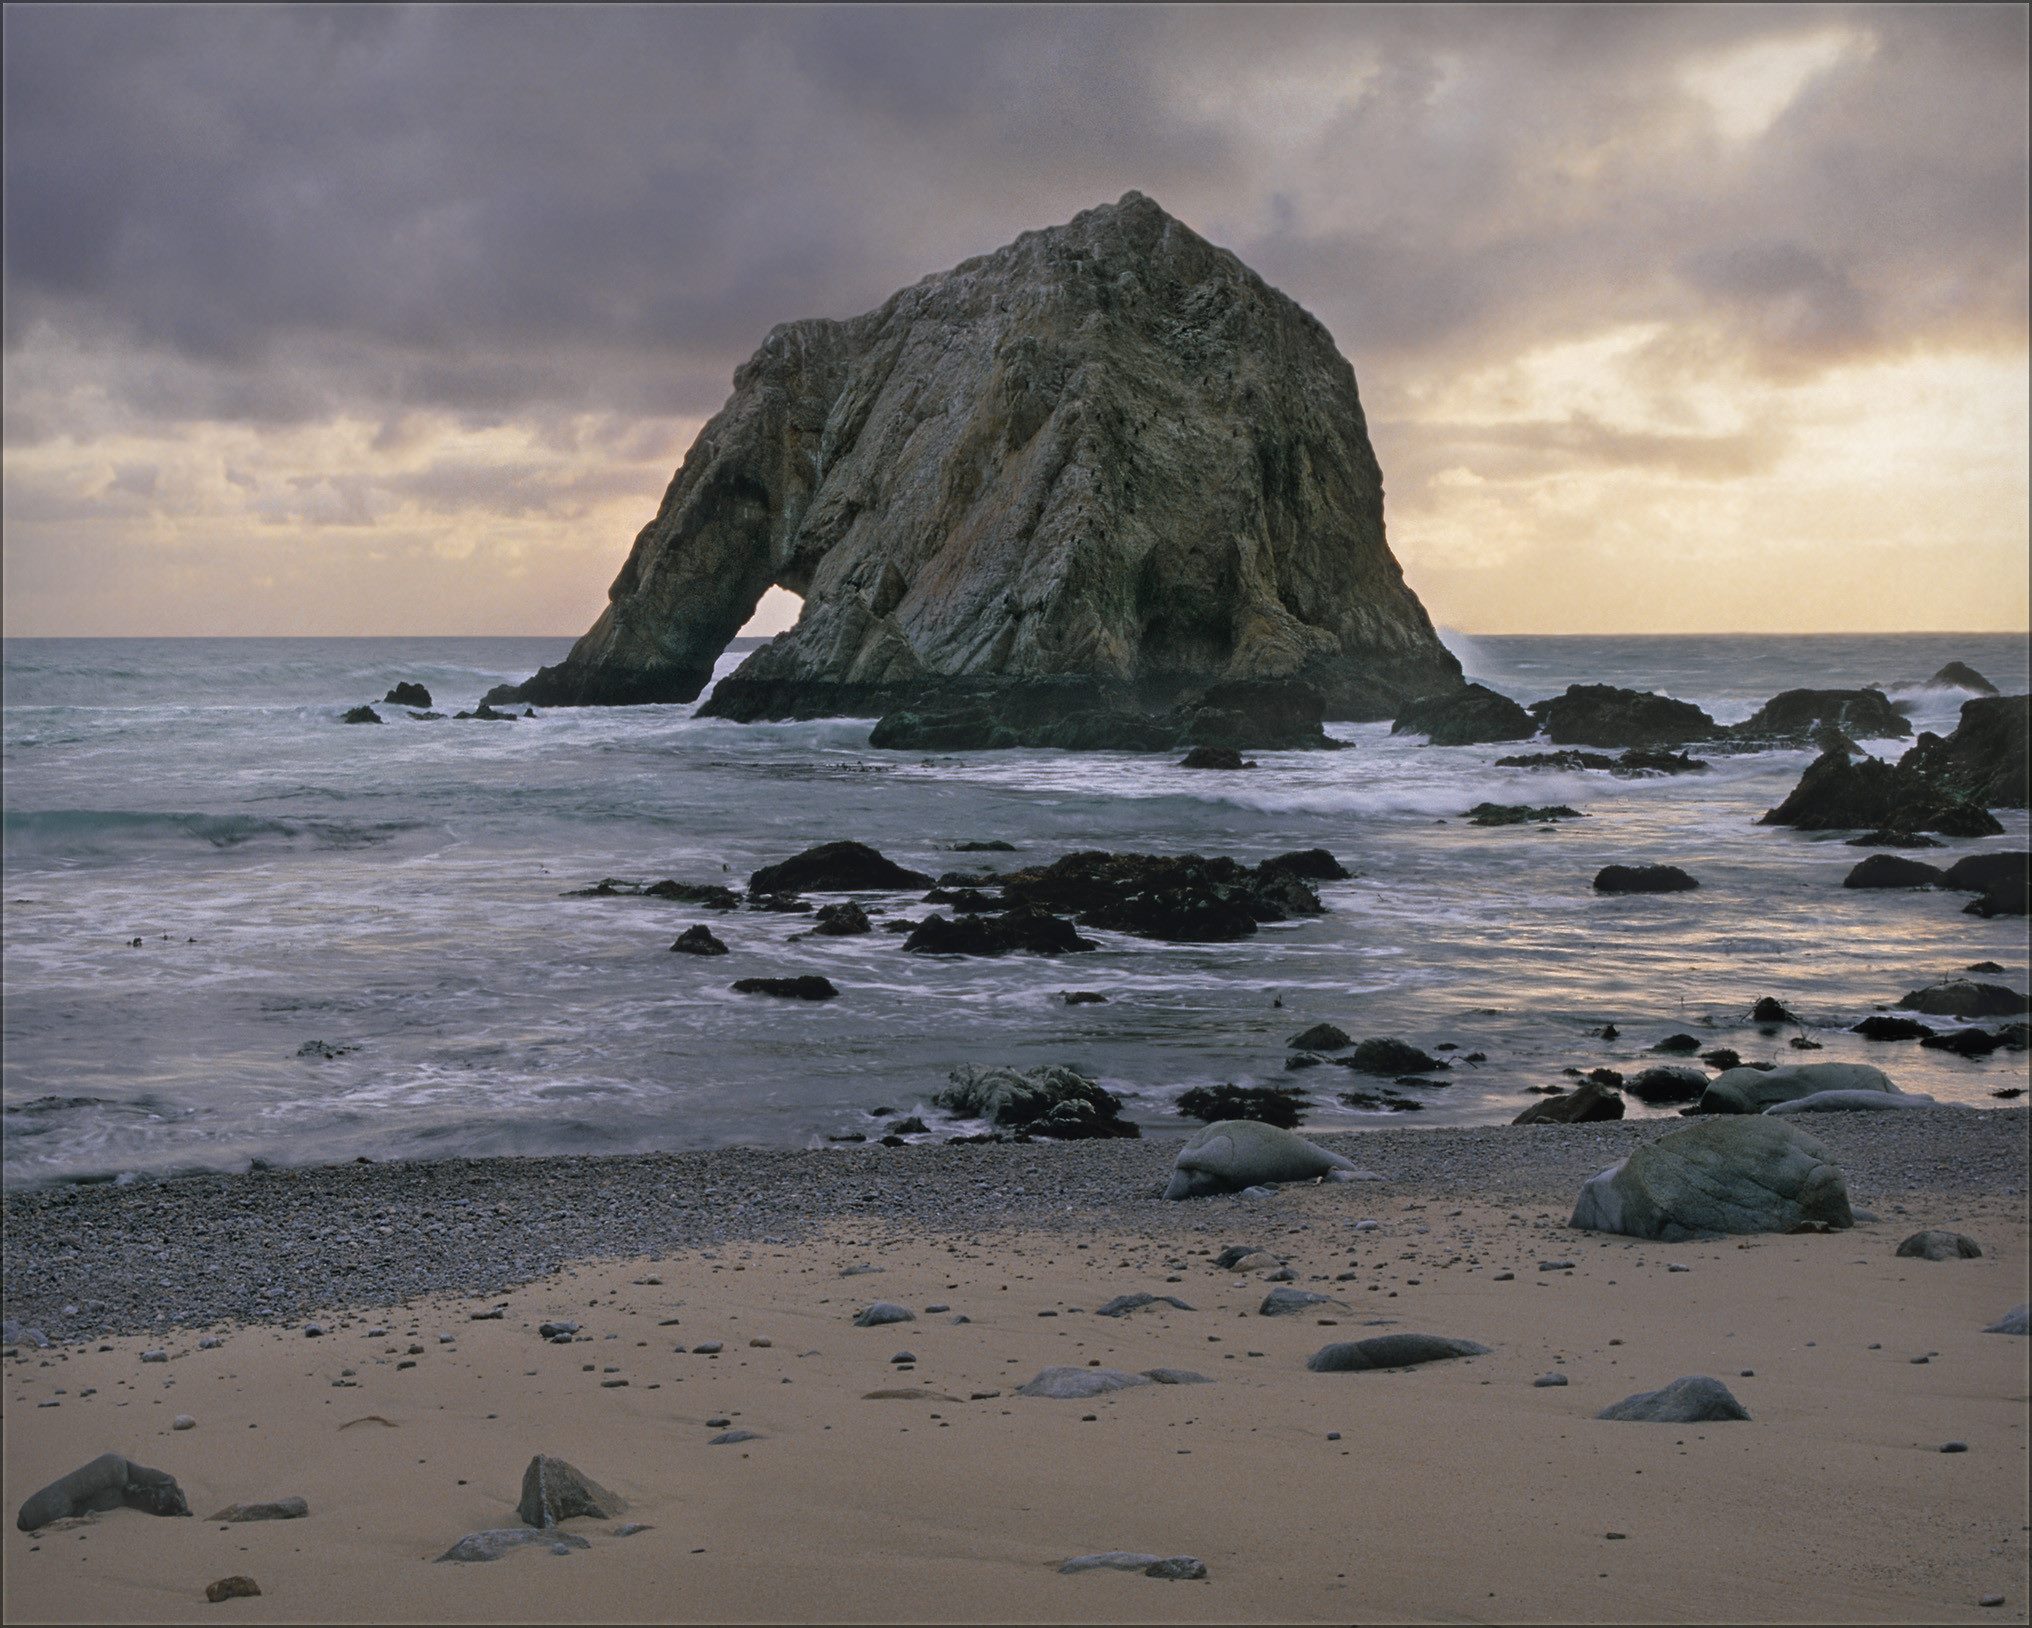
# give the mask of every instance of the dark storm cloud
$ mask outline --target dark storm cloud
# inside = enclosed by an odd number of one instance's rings
[[[1136,185],[1229,246],[1323,317],[1361,368],[1437,367],[1622,321],[1708,321],[1767,370],[1801,370],[1934,336],[2021,338],[2025,327],[2025,11],[2021,8],[880,8],[12,8],[5,11],[5,335],[11,361],[54,339],[61,359],[10,379],[14,439],[57,426],[49,399],[98,356],[95,381],[144,418],[265,423],[441,409],[481,422],[584,412],[679,416],[716,409],[734,367],[779,320],[862,311],[905,283]],[[1813,77],[1761,136],[1735,143],[1713,131],[1682,70],[1744,46],[1845,30],[1870,40]],[[1306,124],[1301,90],[1327,109]]]

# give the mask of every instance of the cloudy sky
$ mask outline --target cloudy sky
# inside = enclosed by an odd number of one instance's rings
[[[579,633],[734,369],[778,320],[865,311],[901,285],[1137,187],[1321,317],[1355,367],[1385,475],[1390,542],[1437,621],[1466,631],[2011,630],[2028,624],[2027,10],[2023,7],[1243,8],[72,8],[13,4],[4,11],[4,589],[7,633]]]

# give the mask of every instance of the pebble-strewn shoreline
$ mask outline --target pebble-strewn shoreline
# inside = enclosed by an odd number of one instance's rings
[[[5,1195],[4,1314],[61,1341],[233,1321],[283,1321],[316,1310],[382,1305],[425,1294],[485,1295],[550,1274],[562,1264],[767,1238],[787,1240],[845,1218],[944,1232],[1021,1228],[1187,1230],[1214,1219],[1230,1226],[1277,1200],[1223,1199],[1168,1204],[1156,1199],[1178,1143],[1155,1140],[800,1150],[745,1149],[622,1157],[459,1160],[307,1167],[101,1186],[34,1188]],[[1464,1198],[1543,1207],[1568,1207],[1582,1179],[1680,1121],[1659,1119],[1566,1127],[1388,1130],[1322,1139],[1385,1179],[1347,1189],[1356,1208],[1363,1196]],[[1941,1110],[1819,1115],[1806,1128],[1847,1172],[1854,1202],[1872,1208],[1910,1195],[2023,1196],[2028,1185],[2028,1110]]]

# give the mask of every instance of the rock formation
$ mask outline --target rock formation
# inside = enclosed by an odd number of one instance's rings
[[[733,396],[697,439],[610,591],[610,605],[563,662],[489,698],[569,705],[691,701],[706,686],[716,659],[772,583],[804,596],[802,619],[718,686],[704,711],[730,718],[879,714],[959,693],[1068,681],[1152,707],[1169,707],[1215,681],[1269,680],[1310,687],[1334,718],[1388,718],[1403,700],[1456,687],[1461,675],[1385,544],[1381,484],[1352,370],[1317,320],[1139,192],[910,286],[861,317],[780,325],[735,375]]]

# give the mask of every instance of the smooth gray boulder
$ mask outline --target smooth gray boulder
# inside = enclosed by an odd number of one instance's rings
[[[1790,1231],[1808,1222],[1843,1228],[1854,1225],[1844,1177],[1819,1143],[1783,1120],[1761,1115],[1715,1119],[1665,1135],[1590,1179],[1581,1190],[1570,1224],[1577,1228],[1672,1241],[1711,1235]]]
[[[1226,1120],[1207,1125],[1188,1139],[1179,1153],[1164,1198],[1175,1200],[1235,1192],[1259,1184],[1317,1180],[1339,1170],[1361,1175],[1353,1162],[1314,1144],[1294,1132],[1254,1121]]]
[[[1981,1248],[1971,1237],[1950,1231],[1927,1229],[1910,1235],[1897,1246],[1896,1255],[1903,1258],[1915,1258],[1933,1261],[1980,1258],[1984,1253]]]
[[[1731,1068],[1708,1082],[1696,1105],[1698,1112],[1714,1114],[1758,1114],[1773,1105],[1831,1091],[1861,1091],[1896,1094],[1899,1088],[1881,1070],[1869,1065],[1849,1063],[1816,1063],[1780,1066],[1766,1071],[1748,1067]]]
[[[891,1302],[878,1301],[866,1308],[853,1319],[854,1326],[865,1328],[908,1322],[916,1320],[915,1314],[907,1308]]]
[[[1750,1420],[1749,1414],[1721,1381],[1705,1376],[1683,1376],[1659,1390],[1634,1394],[1596,1414],[1598,1420],[1668,1423],[1694,1423]]]
[[[1153,1380],[1146,1375],[1105,1368],[1091,1368],[1071,1366],[1049,1366],[1040,1371],[1031,1381],[1018,1388],[1017,1395],[1063,1400],[1080,1400],[1122,1389],[1152,1384]]]
[[[773,583],[803,598],[801,619],[716,685],[703,713],[728,718],[872,716],[927,698],[1048,684],[1149,694],[1222,680],[1267,680],[1315,689],[1334,718],[1388,718],[1405,699],[1459,687],[1462,676],[1386,544],[1381,482],[1353,372],[1323,324],[1138,191],[898,291],[874,311],[843,321],[814,317],[777,326],[734,375],[732,397],[700,432],[609,591],[609,604],[563,662],[488,698],[571,705],[692,701],[710,681],[714,663]]]
[[[1944,1106],[1927,1094],[1895,1091],[1889,1093],[1867,1089],[1822,1090],[1807,1096],[1776,1103],[1764,1110],[1765,1114],[1781,1116],[1824,1112],[1893,1111]],[[1953,1107],[1966,1106],[1961,1104],[1948,1104]]]
[[[439,1562],[490,1562],[515,1549],[530,1543],[543,1543],[554,1547],[560,1544],[575,1549],[590,1549],[590,1541],[580,1536],[554,1529],[544,1530],[526,1526],[483,1530],[466,1535],[435,1559]]]
[[[1349,1372],[1405,1368],[1432,1362],[1487,1354],[1490,1348],[1469,1340],[1413,1333],[1401,1333],[1373,1337],[1355,1342],[1340,1342],[1326,1345],[1307,1360],[1307,1368],[1314,1372]]]
[[[529,1527],[544,1528],[581,1515],[608,1519],[625,1512],[626,1505],[619,1497],[591,1480],[565,1460],[538,1454],[526,1467],[516,1514]]]
[[[2008,1311],[1997,1323],[1987,1326],[1983,1332],[2022,1336],[2032,1332],[2032,1306],[2027,1303],[2019,1303]]]
[[[166,1472],[139,1465],[117,1453],[106,1453],[42,1488],[23,1503],[17,1517],[17,1527],[27,1533],[59,1519],[125,1507],[160,1516],[190,1516],[192,1512],[175,1478]]]

